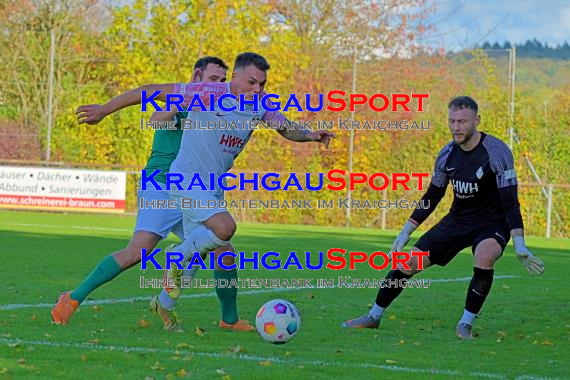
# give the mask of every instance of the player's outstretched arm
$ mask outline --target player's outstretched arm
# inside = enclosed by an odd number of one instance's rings
[[[263,119],[264,122],[272,126],[277,126],[277,132],[283,137],[291,141],[298,142],[318,142],[324,144],[327,149],[328,149],[331,140],[337,136],[334,133],[323,130],[314,131],[309,128],[303,128],[303,126],[293,123],[289,120],[281,113],[278,111],[269,111],[264,114]],[[265,92],[262,92],[261,96],[265,96]]]
[[[394,241],[392,246],[389,252],[401,252],[410,239],[411,235],[423,221],[425,221],[435,209],[445,194],[446,190],[446,187],[441,187],[435,186],[432,181],[429,186],[428,189],[421,199],[416,210],[414,210],[410,218],[406,223],[399,234]],[[429,205],[423,209],[422,205]]]
[[[432,179],[426,192],[421,199],[417,207],[413,212],[410,218],[406,223],[392,245],[390,252],[401,252],[409,240],[411,235],[419,225],[423,223],[435,209],[445,194],[449,180],[446,173],[445,166],[445,162],[450,151],[449,144],[440,151],[434,166],[434,171]]]
[[[544,273],[544,266],[543,262],[532,254],[526,246],[524,238],[524,226],[518,198],[518,182],[514,165],[514,159],[512,153],[506,144],[499,140],[490,140],[489,145],[493,153],[490,157],[491,168],[495,174],[502,206],[505,213],[506,219],[514,245],[516,255],[519,260],[531,275],[540,274]]]
[[[328,148],[331,140],[337,136],[333,133],[328,131],[323,130],[319,130],[315,131],[306,129],[293,129],[283,128],[276,131],[285,138],[291,141],[298,142],[316,142],[323,143],[328,150]]]
[[[104,104],[81,105],[76,111],[76,116],[80,124],[86,123],[87,124],[94,125],[100,122],[105,117],[123,108],[137,104],[140,104],[142,100],[142,91],[146,91],[149,96],[156,91],[161,91],[154,99],[162,101],[166,101],[166,94],[173,93],[175,83],[169,83],[167,84],[147,84],[126,92],[118,96],[113,98],[108,102]]]
[[[524,227],[520,210],[520,205],[518,200],[517,187],[516,182],[514,185],[506,186],[499,189],[502,204],[505,211],[507,223],[510,229],[510,233],[513,240],[516,255],[521,263],[531,275],[543,274],[544,270],[544,265],[542,261],[531,253],[526,246],[524,238]]]
[[[155,111],[151,116],[150,120],[151,122],[158,121],[169,121],[173,120],[178,111],[179,110],[175,109],[171,111]]]
[[[291,141],[298,142],[316,142],[323,143],[328,150],[328,148],[331,140],[337,136],[334,133],[323,130],[314,131],[309,128],[305,128],[292,122],[279,112],[275,111],[265,113],[263,121],[273,125],[279,126],[276,130],[281,136]]]
[[[511,174],[507,171],[503,171],[497,176],[499,185],[503,185],[499,190],[502,205],[505,212],[507,224],[509,226],[515,249],[515,254],[521,263],[531,275],[542,274],[544,271],[544,265],[542,261],[531,253],[526,246],[524,238],[524,226],[520,209],[520,205],[518,199],[518,186],[516,182],[516,177],[513,169]]]

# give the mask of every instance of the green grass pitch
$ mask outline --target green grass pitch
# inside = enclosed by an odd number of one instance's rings
[[[497,279],[474,328],[480,338],[463,343],[455,337],[454,330],[463,308],[466,288],[472,272],[472,256],[465,250],[446,268],[432,267],[419,278],[451,280],[432,282],[429,289],[407,289],[388,310],[378,330],[342,330],[340,322],[367,312],[376,295],[376,289],[293,289],[281,291],[241,289],[238,299],[241,318],[253,321],[258,308],[272,298],[288,299],[297,305],[302,315],[302,327],[297,337],[285,345],[273,345],[265,342],[255,333],[227,332],[216,327],[221,312],[213,289],[185,289],[178,311],[186,331],[175,335],[164,332],[161,323],[148,310],[148,300],[158,289],[140,289],[139,276],[161,278],[159,271],[142,272],[136,266],[92,293],[90,298],[102,304],[83,304],[66,327],[50,324],[49,310],[61,291],[73,289],[102,257],[125,246],[134,225],[134,217],[0,211],[0,377],[11,378],[146,378],[271,379],[308,378],[315,379],[403,377],[428,378],[570,378],[569,320],[570,301],[567,279],[570,241],[566,239],[527,238],[528,247],[545,262],[546,272],[542,277],[530,277],[516,259],[511,244],[496,267]],[[368,252],[389,249],[395,233],[369,229],[349,229],[278,225],[240,224],[234,242],[236,249],[246,251],[317,251],[337,247]],[[354,271],[244,270],[239,273],[240,278],[334,278],[345,276],[363,279],[383,278],[388,271],[377,272],[362,264]],[[213,279],[210,271],[201,270],[198,278]],[[164,248],[173,238],[158,245]]]

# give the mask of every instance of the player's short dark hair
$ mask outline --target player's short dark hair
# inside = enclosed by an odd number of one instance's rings
[[[270,69],[270,65],[264,57],[256,53],[250,52],[246,52],[238,55],[236,58],[234,66],[234,70],[238,69],[243,68],[250,65],[255,65],[256,68],[262,71],[266,71]]]
[[[227,70],[229,68],[225,62],[221,59],[217,57],[213,56],[204,56],[197,60],[194,66],[194,70],[198,69],[202,70],[206,69],[208,64],[214,64],[219,66]]]
[[[477,104],[471,97],[467,96],[460,96],[451,100],[448,106],[448,109],[461,109],[465,108],[474,110],[476,115],[478,112],[478,106]]]

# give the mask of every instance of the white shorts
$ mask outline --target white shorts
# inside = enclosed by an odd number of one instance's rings
[[[135,231],[146,231],[154,233],[158,235],[163,239],[167,237],[171,231],[182,240],[184,240],[184,233],[181,210],[178,208],[167,209],[169,208],[139,208],[137,216]],[[140,197],[147,201],[154,200],[165,200],[167,203],[170,198],[169,191],[159,191],[152,188],[145,190],[139,190],[137,202],[140,207]],[[159,184],[164,188],[165,184]]]
[[[214,215],[223,212],[227,212],[227,209],[223,207],[218,207],[218,202],[224,200],[224,191],[186,190],[172,190],[167,192],[172,200],[174,199],[182,215],[183,227],[186,239],[192,231],[192,230]]]

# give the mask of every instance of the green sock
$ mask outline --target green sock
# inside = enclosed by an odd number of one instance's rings
[[[237,301],[237,287],[235,286],[230,287],[229,285],[232,280],[237,280],[237,270],[234,269],[229,271],[219,270],[214,270],[214,276],[218,284],[220,279],[226,279],[227,283],[226,287],[222,287],[216,286],[216,293],[220,302],[221,307],[222,319],[225,322],[232,325],[238,321]]]
[[[111,280],[123,271],[113,256],[109,255],[99,262],[95,268],[70,295],[70,297],[80,303],[94,290],[103,284]]]

